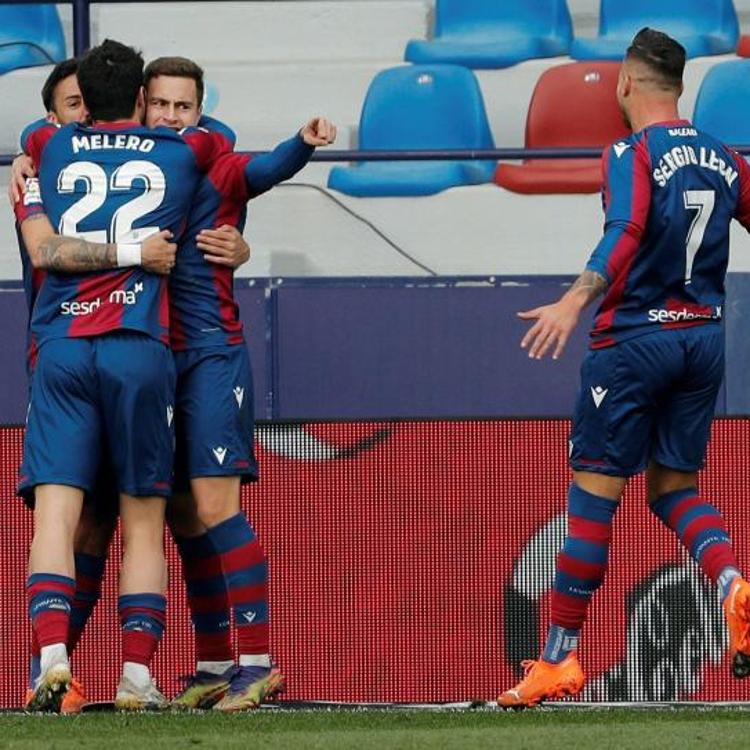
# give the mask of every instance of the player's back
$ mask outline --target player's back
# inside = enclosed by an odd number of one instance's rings
[[[99,125],[94,128],[73,124],[52,132],[43,129],[29,135],[30,151],[38,163],[42,197],[49,219],[61,234],[99,242],[137,243],[160,229],[170,229],[176,237],[180,234],[201,173],[195,153],[181,136],[166,128],[146,129],[134,123]],[[99,334],[118,329],[138,330],[166,342],[168,338],[168,315],[165,279],[137,267],[79,275],[50,274],[36,302],[32,322],[32,334],[39,345],[47,338]]]
[[[605,246],[609,289],[598,312],[593,332],[594,346],[603,346],[646,332],[655,327],[681,327],[721,320],[724,302],[724,284],[729,252],[729,226],[737,211],[741,184],[740,173],[746,166],[740,157],[709,135],[695,128],[687,120],[651,126],[612,146],[605,155],[605,209],[607,213],[607,230],[615,239],[611,247]]]

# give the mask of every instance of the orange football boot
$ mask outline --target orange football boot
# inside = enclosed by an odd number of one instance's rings
[[[750,675],[750,584],[738,575],[732,582],[729,595],[725,599],[723,606],[730,637],[730,649],[733,675],[740,680]]]
[[[68,690],[63,697],[60,708],[61,714],[77,714],[81,713],[82,709],[88,702],[83,689],[81,682],[73,678],[71,682]]]
[[[576,695],[582,689],[585,678],[575,652],[571,652],[560,664],[554,664],[540,660],[528,660],[521,662],[524,669],[524,677],[515,687],[504,692],[497,699],[498,704],[504,708],[515,708],[532,707],[547,699]]]

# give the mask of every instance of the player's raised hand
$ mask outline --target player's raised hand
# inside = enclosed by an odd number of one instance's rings
[[[20,201],[25,191],[25,182],[27,178],[36,177],[36,171],[32,159],[25,154],[19,154],[14,160],[11,166],[11,177],[8,187],[8,196],[12,207]]]
[[[204,229],[196,237],[197,246],[203,253],[206,261],[220,265],[228,266],[236,269],[249,260],[251,252],[250,248],[237,228],[230,225],[223,225],[216,229]]]
[[[316,117],[312,119],[301,129],[300,134],[306,144],[316,147],[329,145],[335,142],[337,131],[336,126],[324,117]]]
[[[150,236],[142,243],[141,252],[141,266],[149,272],[162,275],[166,275],[170,273],[175,264],[177,245],[169,241],[173,235],[169,230],[163,230]]]
[[[521,341],[521,347],[528,350],[529,357],[539,360],[553,347],[552,359],[557,359],[563,352],[572,332],[577,324],[580,312],[580,306],[572,304],[568,298],[564,297],[556,303],[539,307],[528,311],[518,312],[518,318],[535,321]]]

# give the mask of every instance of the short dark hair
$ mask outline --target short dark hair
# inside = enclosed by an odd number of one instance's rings
[[[133,114],[139,92],[143,84],[143,69],[144,63],[142,55],[133,48],[107,38],[102,44],[93,48],[81,58],[78,68],[78,81],[85,104],[93,120],[112,120],[128,118]]]
[[[144,84],[147,88],[151,80],[160,76],[187,78],[195,81],[198,107],[202,107],[204,92],[204,71],[198,64],[187,58],[176,56],[171,57],[160,57],[150,62],[146,67],[144,73]]]
[[[57,85],[62,81],[72,75],[76,74],[78,70],[78,62],[77,58],[70,58],[57,64],[53,69],[46,80],[42,88],[41,94],[44,108],[46,112],[50,112],[54,111],[54,96]]]
[[[645,26],[636,34],[626,52],[626,59],[635,59],[647,65],[652,72],[658,76],[666,87],[677,89],[681,87],[686,58],[685,48],[678,42],[664,33]]]

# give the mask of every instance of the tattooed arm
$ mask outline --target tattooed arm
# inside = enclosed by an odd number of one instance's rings
[[[176,245],[167,241],[171,236],[171,232],[163,231],[151,236],[140,245],[140,263],[136,262],[137,249],[131,248],[130,254],[123,253],[123,247],[115,243],[94,243],[81,238],[69,237],[57,235],[45,214],[34,214],[25,219],[21,225],[21,235],[34,268],[60,273],[74,274],[113,269],[129,265],[141,265],[145,270],[159,274],[168,274],[175,262]]]
[[[555,303],[517,314],[521,319],[535,321],[533,325],[526,333],[521,343],[522,348],[529,348],[529,358],[541,359],[553,345],[554,347],[552,356],[555,360],[561,355],[578,321],[581,311],[607,290],[609,284],[605,278],[597,272],[586,269],[576,280],[568,291]]]

